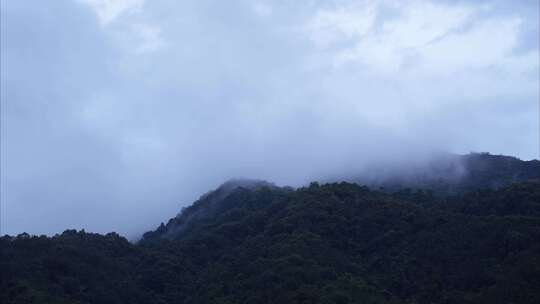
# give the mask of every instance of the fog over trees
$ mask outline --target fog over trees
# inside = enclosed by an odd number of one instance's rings
[[[0,5],[0,304],[128,304],[284,303],[299,304],[535,304],[540,303],[540,2],[536,0],[313,0],[297,1],[275,0],[1,0]]]
[[[515,156],[525,160],[538,158],[538,3],[534,1],[308,1],[175,1],[113,0],[5,1],[1,5],[1,165],[2,232],[12,234],[23,232],[51,235],[69,227],[104,233],[112,231],[135,237],[230,178],[266,179],[279,185],[302,186],[313,180],[344,174],[353,174],[375,164],[421,163],[441,153],[488,152]]]

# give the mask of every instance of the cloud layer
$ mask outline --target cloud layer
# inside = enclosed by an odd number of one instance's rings
[[[168,218],[202,193],[231,177],[265,178],[281,184],[298,185],[327,174],[356,169],[375,161],[423,157],[434,151],[468,152],[485,151],[514,155],[526,159],[538,157],[538,101],[539,95],[538,2],[524,0],[515,5],[507,1],[224,1],[65,0],[52,2],[18,1],[2,2],[1,52],[2,146],[2,233],[55,233],[71,227],[103,232],[114,230],[133,236]]]

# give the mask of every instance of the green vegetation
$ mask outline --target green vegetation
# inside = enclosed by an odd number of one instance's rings
[[[296,190],[263,185],[255,187],[221,188],[205,196],[182,214],[144,237],[138,244],[132,244],[116,234],[99,235],[69,230],[52,238],[23,235],[0,238],[0,303],[491,303],[540,303],[540,183],[529,181],[496,190],[478,190],[467,194],[440,199],[425,191],[405,190],[388,194],[350,183],[316,184]]]
[[[441,156],[420,164],[412,162],[393,168],[388,172],[388,165],[382,168],[376,167],[370,168],[359,177],[351,177],[345,179],[360,184],[369,185],[374,188],[382,187],[388,191],[395,191],[406,188],[420,189],[432,191],[436,195],[440,196],[457,195],[481,189],[495,189],[508,186],[514,183],[535,179],[540,179],[540,161],[536,160],[524,161],[514,157],[501,155],[494,155],[487,153],[473,153],[464,155],[458,155],[450,154]],[[335,181],[342,181],[343,177],[338,177]]]

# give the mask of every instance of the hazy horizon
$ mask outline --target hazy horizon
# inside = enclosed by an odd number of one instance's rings
[[[539,2],[533,1],[304,1],[236,0],[230,1],[61,0],[57,1],[1,1],[1,202],[0,229],[2,234],[54,234],[71,228],[103,233],[115,231],[132,238],[168,219],[206,192],[231,178],[263,179],[281,185],[297,186],[327,175],[359,170],[368,164],[412,160],[422,162],[439,153],[487,152],[514,156],[527,160],[539,158]]]

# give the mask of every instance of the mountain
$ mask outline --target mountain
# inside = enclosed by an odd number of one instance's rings
[[[149,231],[143,235],[143,240],[159,238],[166,238],[173,239],[183,234],[195,223],[210,219],[222,213],[226,210],[233,208],[236,203],[235,197],[230,195],[236,188],[241,188],[251,190],[255,190],[263,188],[278,189],[274,184],[260,180],[238,179],[232,179],[223,184],[215,190],[208,192],[190,206],[184,209],[175,217],[170,219],[166,225],[162,224],[154,231]]]
[[[468,173],[470,185],[462,181],[452,184],[452,194],[437,195],[431,186],[409,189],[409,185],[380,190],[345,182],[322,184],[316,183],[297,189],[279,187],[263,181],[233,180],[206,194],[167,223],[146,234],[139,243],[133,244],[115,233],[102,235],[70,230],[53,237],[22,235],[0,237],[0,303],[411,303],[540,303],[540,182],[535,179],[537,162],[522,162],[517,159],[486,155],[472,155],[474,166],[466,165],[468,172],[485,172],[481,174]],[[492,178],[493,183],[482,184]]]
[[[514,157],[501,155],[494,155],[487,153],[471,153],[466,155],[446,154],[433,156],[426,160],[393,164],[373,165],[367,167],[360,173],[345,177],[338,174],[337,177],[326,179],[325,182],[338,182],[344,180],[369,186],[373,188],[383,188],[389,191],[394,191],[406,188],[429,190],[440,196],[454,195],[485,188],[494,189],[511,185],[513,183],[536,179],[540,179],[540,161],[536,160],[524,161]]]

